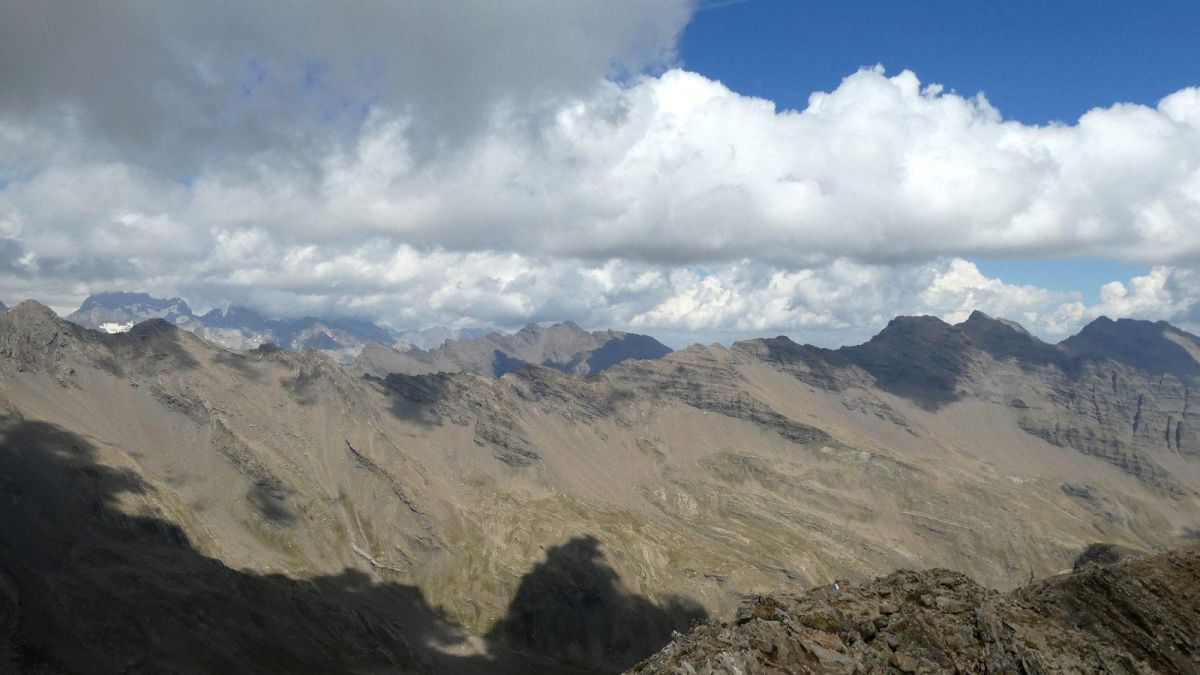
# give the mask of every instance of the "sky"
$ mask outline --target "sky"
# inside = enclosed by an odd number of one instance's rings
[[[122,1],[92,4],[20,1],[0,3],[0,301],[36,298],[67,313],[92,292],[120,289],[183,297],[199,309],[235,302],[281,316],[320,314],[365,318],[403,329],[435,326],[513,328],[530,321],[563,321],[649,333],[675,346],[779,334],[826,346],[861,342],[898,314],[929,314],[959,322],[974,309],[1019,321],[1047,340],[1058,340],[1100,315],[1161,319],[1200,330],[1200,46],[1200,6],[1193,2],[1056,2],[623,0],[298,3],[285,11],[269,3]]]

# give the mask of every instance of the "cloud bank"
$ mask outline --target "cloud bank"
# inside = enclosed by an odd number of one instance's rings
[[[656,332],[677,343],[780,332],[830,345],[863,338],[896,313],[930,313],[956,320],[975,308],[1024,322],[1044,336],[1058,337],[1099,313],[1164,318],[1195,327],[1200,312],[1200,87],[1177,91],[1154,105],[1114,104],[1092,110],[1072,124],[1030,125],[1008,120],[981,95],[967,96],[874,66],[849,75],[833,92],[814,92],[804,110],[783,110],[672,64],[675,43],[693,7],[687,3],[517,3],[501,12],[494,3],[365,5],[336,16],[319,4],[302,4],[286,17],[233,4],[201,13],[186,6],[126,2],[92,7],[11,3],[0,9],[0,285],[10,299],[31,294],[67,309],[89,291],[122,288],[181,294],[198,305],[243,302],[279,313],[345,312],[407,328],[438,324],[511,326],[530,320],[563,320]],[[971,258],[1102,256],[1154,267],[1147,276],[1107,284],[1090,307],[1077,292],[1009,284],[981,274]]]

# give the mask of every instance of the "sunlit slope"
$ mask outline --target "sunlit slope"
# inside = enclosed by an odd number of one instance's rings
[[[1149,443],[1143,426],[1187,418],[1184,380],[1101,358],[1052,360],[999,350],[961,325],[946,335],[942,325],[886,339],[870,353],[829,352],[774,339],[683,350],[654,361],[629,361],[589,379],[530,365],[494,379],[472,373],[360,378],[318,352],[226,351],[160,320],[142,323],[127,334],[105,335],[69,325],[32,302],[0,314],[0,389],[11,414],[73,432],[96,448],[99,463],[135,473],[147,488],[117,507],[178,525],[197,549],[230,567],[306,579],[357,570],[375,583],[404,584],[467,631],[519,649],[548,650],[510,629],[514,601],[550,552],[587,550],[579,555],[613,572],[614,597],[643,600],[665,617],[663,623],[731,612],[740,593],[808,586],[838,577],[864,579],[900,568],[949,567],[993,586],[1010,587],[1064,569],[1085,544],[1100,540],[1154,550],[1200,530],[1200,461],[1182,431],[1174,445]],[[569,632],[553,656],[587,664],[613,649],[645,649],[632,645],[571,645]],[[1140,397],[1141,413],[1126,409]]]

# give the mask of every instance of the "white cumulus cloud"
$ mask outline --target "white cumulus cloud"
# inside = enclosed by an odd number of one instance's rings
[[[785,110],[670,63],[692,3],[666,0],[654,3],[512,3],[412,3],[356,5],[344,12],[304,3],[285,14],[270,6],[221,5],[225,13],[176,4],[112,3],[85,8],[49,3],[0,5],[0,243],[0,289],[8,301],[30,294],[67,309],[90,291],[122,288],[183,295],[198,305],[244,302],[278,313],[345,312],[407,328],[438,324],[503,326],[562,319],[663,333],[675,342],[781,332],[828,344],[862,339],[896,313],[931,313],[956,321],[974,309],[1019,320],[1046,337],[1059,337],[1102,312],[1196,323],[1200,284],[1200,88],[1183,89],[1152,105],[1103,102],[1071,124],[1030,125],[1006,119],[982,94],[965,95],[875,66],[849,74],[834,91],[813,93],[803,110]],[[1051,258],[1088,255],[1154,266],[1147,276],[1112,281],[1090,305],[1083,291],[1039,288],[987,277],[970,260],[985,257]]]

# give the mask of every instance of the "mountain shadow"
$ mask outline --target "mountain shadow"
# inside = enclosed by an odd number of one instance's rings
[[[497,349],[493,351],[492,362],[492,370],[494,378],[499,378],[506,374],[529,364],[525,361],[511,356]]]
[[[587,534],[548,549],[545,559],[524,576],[504,618],[494,626],[488,637],[503,642],[513,648],[543,655],[561,661],[612,672],[625,670],[659,649],[670,640],[673,631],[686,631],[693,623],[707,619],[707,612],[692,600],[671,596],[662,605],[643,597],[626,593],[618,587],[618,575],[607,563],[596,538]]]
[[[424,375],[389,374],[384,380],[370,375],[363,376],[366,381],[380,384],[382,392],[390,398],[389,410],[397,419],[427,427],[437,426],[441,423],[438,411],[439,405],[449,397],[452,389],[452,374],[444,372]]]
[[[120,505],[139,501],[155,491],[133,472],[100,464],[96,447],[86,439],[48,423],[24,421],[14,415],[0,416],[0,672],[109,673],[168,672],[179,673],[492,672],[556,672],[556,664],[494,648],[489,656],[450,656],[436,649],[462,643],[468,634],[429,606],[417,588],[378,581],[357,570],[303,580],[236,570],[202,554],[179,526],[159,518],[124,513]]]
[[[0,412],[0,672],[65,673],[340,673],[345,672],[570,673],[620,670],[667,643],[672,628],[684,629],[705,614],[699,607],[673,599],[664,606],[616,591],[616,574],[604,563],[595,538],[580,538],[551,549],[547,562],[530,571],[497,631],[512,647],[485,638],[481,648],[464,649],[469,633],[429,605],[416,587],[382,581],[357,569],[306,579],[234,569],[202,553],[181,527],[154,515],[132,515],[133,511],[157,514],[156,488],[132,471],[102,464],[98,448],[85,438],[48,423],[22,420],[16,413]]]
[[[660,359],[669,354],[672,350],[650,336],[635,334],[626,334],[619,337],[615,337],[610,339],[586,356],[589,375],[595,375],[619,363],[633,359],[644,359],[653,360]]]

